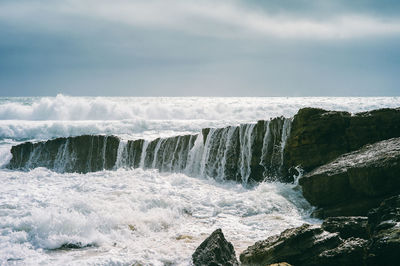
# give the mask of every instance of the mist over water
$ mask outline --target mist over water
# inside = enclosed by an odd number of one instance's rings
[[[195,143],[191,149],[193,168],[186,167],[184,173],[167,173],[152,169],[132,169],[120,167],[115,170],[94,172],[85,174],[61,173],[42,168],[24,171],[0,169],[0,264],[115,265],[130,265],[137,263],[148,265],[189,265],[191,255],[199,244],[215,229],[222,228],[226,238],[234,244],[237,254],[254,242],[306,222],[319,222],[309,218],[312,208],[302,197],[297,185],[267,182],[252,187],[225,180],[223,171],[217,173],[217,181],[202,175],[188,176],[196,171],[208,171],[202,168],[201,160],[205,160],[206,155],[198,156],[194,148],[200,148]],[[70,97],[59,95],[52,98],[0,98],[0,166],[4,166],[11,158],[10,146],[29,140],[33,141],[86,134],[116,135],[122,138],[120,161],[123,147],[127,140],[143,139],[150,140],[185,134],[199,134],[204,127],[218,128],[245,123],[251,124],[242,127],[243,152],[251,139],[246,139],[257,120],[265,120],[278,116],[292,117],[301,107],[309,106],[356,112],[386,107],[400,107],[400,98],[103,98]],[[233,131],[227,128],[223,130],[210,129],[210,134],[229,140]],[[74,244],[83,248],[73,249],[63,248],[67,244]],[[242,159],[242,168],[246,177],[246,160]],[[214,170],[226,162],[216,160]],[[268,147],[260,147],[264,155]],[[262,154],[260,161],[267,160]],[[162,148],[162,139],[157,149]],[[225,153],[221,145],[220,154]]]

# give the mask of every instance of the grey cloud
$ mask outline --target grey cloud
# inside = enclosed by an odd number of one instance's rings
[[[118,0],[114,1],[68,0],[62,2],[50,1],[3,0],[0,6],[0,32],[0,95],[53,95],[60,93],[75,95],[88,95],[187,96],[191,95],[210,96],[320,96],[348,95],[355,96],[398,95],[400,53],[398,48],[400,39],[398,17],[386,10],[384,4],[375,9],[373,2],[365,1],[365,5],[358,1],[347,4],[343,1],[267,1],[219,1],[217,5],[212,1],[161,1],[151,0],[144,2]],[[132,13],[123,8],[131,6],[138,10]],[[114,6],[106,3],[121,3]]]

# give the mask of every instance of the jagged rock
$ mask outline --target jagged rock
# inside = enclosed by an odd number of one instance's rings
[[[321,226],[322,229],[329,232],[338,232],[341,238],[346,239],[352,237],[360,238],[364,239],[368,239],[368,232],[367,227],[368,217],[357,216],[355,217],[330,217],[325,220],[324,221]]]
[[[366,251],[368,241],[364,239],[356,238],[351,237],[343,241],[340,245],[335,248],[324,251],[316,258],[316,265],[322,265],[326,266],[330,265],[332,266],[343,265],[347,265],[351,266],[356,265],[365,265],[365,261]]]
[[[299,183],[302,187],[304,197],[312,204],[323,209],[315,214],[320,217],[358,215],[366,215],[369,209],[378,206],[383,199],[389,196],[400,192],[400,175],[398,174],[400,170],[400,138],[394,138],[366,146],[359,150],[345,154],[339,157],[331,162],[316,169],[300,178]]]
[[[323,230],[318,226],[313,226],[308,224],[304,224],[297,228],[287,229],[279,235],[270,237],[265,240],[256,242],[256,243],[245,250],[240,256],[241,265],[266,265],[285,261],[294,265],[318,265],[320,261],[319,255],[324,251],[336,248],[342,243],[342,241],[337,233],[330,233]]]
[[[347,112],[327,111],[322,109],[312,108],[302,108],[294,117],[289,138],[288,138],[284,154],[284,168],[289,172],[291,167],[300,166],[307,172],[332,160],[342,154],[358,149],[364,145],[395,137],[400,137],[400,109],[381,109],[360,113],[353,115]]]
[[[217,229],[206,239],[204,240],[192,255],[192,259],[195,266],[200,266],[198,265],[207,266],[235,266],[239,265],[238,261],[237,261],[234,249],[232,244],[226,240],[223,234],[221,229]]]
[[[400,258],[400,194],[383,201],[379,207],[371,211],[368,215],[368,224],[371,236],[368,252],[367,265],[398,265]]]

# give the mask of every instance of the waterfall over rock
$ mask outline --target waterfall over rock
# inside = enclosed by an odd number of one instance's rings
[[[129,168],[157,169],[162,172],[182,172],[192,176],[198,176],[214,178],[220,180],[234,180],[245,184],[250,181],[261,181],[266,178],[275,179],[279,176],[283,163],[283,152],[287,137],[290,131],[291,119],[280,117],[267,121],[259,121],[254,124],[244,124],[222,128],[205,128],[197,135],[186,135],[164,138],[160,138],[150,141],[141,139],[133,140],[122,140],[114,136],[96,136],[86,135],[74,137],[61,138],[35,143],[28,142],[12,147],[11,152],[13,156],[7,167],[11,169],[30,169],[38,167],[45,167],[58,172],[77,172],[84,173],[106,169]]]
[[[100,136],[82,135],[82,136],[63,138],[59,138],[42,142],[34,143],[28,142],[12,147],[11,152],[13,156],[7,167],[11,169],[32,169],[38,167],[45,167],[58,172],[75,172],[86,173],[105,169],[109,170],[113,168],[116,161],[119,142],[119,138],[112,136]]]

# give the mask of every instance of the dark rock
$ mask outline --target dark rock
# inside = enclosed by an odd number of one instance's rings
[[[132,140],[128,141],[126,149],[127,149],[126,153],[127,151],[126,165],[130,167],[137,168],[139,167],[144,143],[144,141],[143,139],[139,139],[137,140]]]
[[[76,249],[80,249],[85,248],[97,246],[94,244],[84,244],[80,242],[68,242],[63,244],[59,247],[52,250],[61,250]]]
[[[119,143],[119,138],[112,136],[102,136],[82,135],[82,136],[63,138],[58,138],[42,142],[34,143],[28,142],[14,146],[11,148],[12,158],[7,167],[10,169],[32,169],[38,167],[44,167],[61,172],[77,172],[84,173],[106,169],[112,169],[115,164]]]
[[[367,261],[367,265],[398,265],[400,260],[400,194],[383,201],[379,207],[371,211],[368,215],[368,223],[371,236],[368,253]]]
[[[312,108],[302,108],[294,117],[289,138],[286,145],[284,155],[284,167],[286,171],[296,166],[300,166],[307,172],[317,167],[327,163],[340,155],[360,148],[364,145],[395,137],[400,137],[400,109],[381,109],[352,115],[346,112],[328,111],[322,109]]]
[[[398,174],[400,170],[400,138],[395,138],[368,145],[359,150],[345,154],[339,157],[331,162],[316,169],[300,178],[299,183],[302,187],[304,196],[310,203],[324,209],[316,214],[320,217],[358,215],[366,215],[369,209],[378,206],[383,199],[391,195],[394,195],[400,192],[400,175]]]
[[[248,247],[240,256],[241,265],[268,265],[284,261],[296,266],[309,265],[366,265],[370,266],[377,265],[398,265],[400,260],[400,194],[383,201],[379,207],[370,211],[367,217],[330,217],[324,221],[321,227],[305,224],[299,227],[286,230],[279,235],[270,237],[265,240],[256,242],[253,246]]]
[[[238,261],[237,261],[234,249],[232,244],[226,240],[223,234],[221,229],[217,229],[206,239],[201,243],[192,256],[193,262],[195,266],[199,265],[220,266],[230,266],[239,265]]]
[[[324,251],[336,248],[342,243],[342,241],[337,233],[330,233],[323,230],[318,226],[314,226],[307,224],[305,224],[299,227],[286,230],[279,235],[270,237],[265,240],[256,242],[256,243],[245,250],[240,256],[241,265],[266,265],[285,261],[294,265],[317,265],[321,262],[319,256]]]
[[[357,217],[330,217],[325,220],[324,221],[321,226],[322,229],[329,232],[338,232],[341,238],[345,239],[353,237],[365,239],[368,239],[368,232],[367,227],[368,217],[355,216]]]
[[[368,241],[364,239],[356,238],[351,238],[344,240],[338,247],[324,251],[316,258],[316,265],[322,265],[326,266],[330,265],[334,266],[339,265],[350,265],[348,266],[357,265],[365,265],[365,261],[366,251]]]

